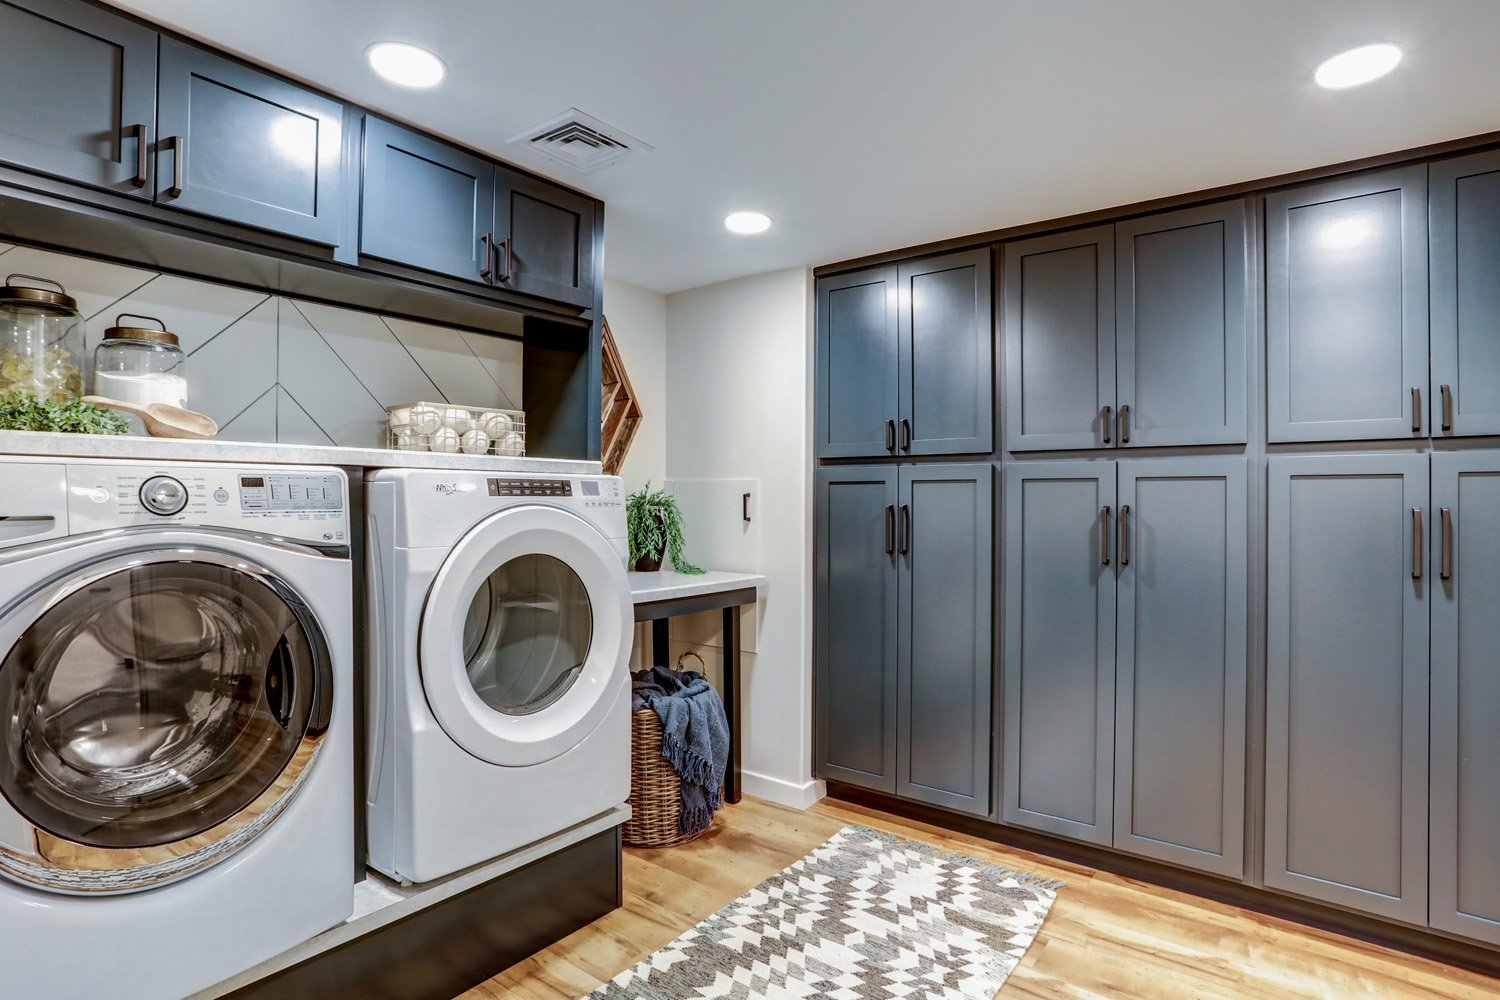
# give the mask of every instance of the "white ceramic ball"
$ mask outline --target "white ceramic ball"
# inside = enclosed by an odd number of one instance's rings
[[[424,448],[420,436],[407,426],[400,426],[396,434],[396,446],[399,450],[408,451],[418,451]]]
[[[494,439],[500,439],[512,431],[513,426],[511,417],[504,413],[495,412],[482,414],[480,428],[490,437]]]
[[[461,446],[461,439],[459,433],[450,427],[442,426],[432,433],[430,441],[430,447],[433,452],[448,453],[457,453]]]
[[[520,434],[512,431],[499,438],[497,442],[497,454],[507,456],[520,456],[524,450],[524,440]]]
[[[444,423],[456,432],[461,435],[472,426],[472,415],[469,410],[458,407],[447,408],[444,417]]]
[[[409,425],[414,432],[420,435],[430,435],[436,432],[442,425],[442,416],[436,408],[430,406],[422,405],[413,407],[409,411]]]
[[[462,434],[461,439],[462,451],[466,454],[484,454],[488,452],[491,441],[490,437],[482,430],[478,428],[471,428]]]

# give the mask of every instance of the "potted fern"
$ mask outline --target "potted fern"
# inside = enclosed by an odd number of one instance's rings
[[[663,490],[651,491],[649,482],[642,489],[628,496],[626,506],[630,552],[630,557],[636,571],[660,571],[664,556],[669,556],[672,564],[679,573],[700,574],[704,571],[688,562],[682,553],[685,543],[682,529],[683,519],[672,495]]]

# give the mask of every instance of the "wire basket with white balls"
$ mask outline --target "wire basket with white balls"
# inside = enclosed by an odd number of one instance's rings
[[[396,450],[511,457],[525,455],[525,416],[524,411],[423,402],[388,407],[388,447]]]

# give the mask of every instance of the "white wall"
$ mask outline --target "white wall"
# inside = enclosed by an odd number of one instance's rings
[[[605,284],[605,314],[625,364],[631,383],[639,398],[644,415],[620,474],[627,491],[635,491],[649,482],[660,488],[666,475],[667,366],[666,299],[664,295],[607,277]]]
[[[811,589],[810,378],[809,337],[811,278],[807,269],[797,268],[743,278],[673,294],[666,298],[666,385],[671,386],[666,430],[666,472],[670,479],[759,479],[760,570],[769,580],[758,609],[746,615],[742,681],[744,740],[742,751],[745,792],[800,807],[821,798],[822,786],[811,778]],[[680,641],[717,644],[717,616],[674,624],[674,654]]]

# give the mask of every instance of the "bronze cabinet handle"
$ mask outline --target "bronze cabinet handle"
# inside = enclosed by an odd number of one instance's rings
[[[1420,581],[1423,577],[1422,559],[1423,553],[1423,527],[1422,508],[1413,506],[1412,510],[1413,524],[1413,558],[1412,579]]]
[[[1422,406],[1422,398],[1420,386],[1411,386],[1412,410],[1412,429],[1413,433],[1421,433],[1423,424],[1421,408]]]
[[[912,443],[912,427],[909,419],[904,417],[900,420],[901,432],[901,450],[909,453]]]
[[[480,272],[481,279],[487,283],[493,283],[494,260],[495,252],[493,238],[491,233],[485,231],[480,238],[484,251],[484,266]]]
[[[1110,536],[1110,523],[1112,511],[1111,506],[1103,506],[1100,512],[1100,553],[1101,565],[1106,566],[1111,565],[1109,540]]]
[[[885,421],[885,449],[894,453],[896,446],[896,437],[895,420],[889,419]]]
[[[1131,510],[1130,505],[1122,505],[1119,516],[1118,539],[1119,563],[1122,568],[1130,566],[1129,518]]]
[[[1451,580],[1453,575],[1453,529],[1451,508],[1443,506],[1440,510],[1442,534],[1441,565],[1440,578],[1445,581]]]
[[[884,550],[887,555],[894,554],[895,548],[895,509],[894,505],[885,505],[885,545]]]
[[[186,142],[183,136],[172,136],[165,140],[167,146],[173,151],[173,173],[172,184],[165,192],[169,197],[176,198],[181,197],[184,192],[185,152]]]
[[[905,555],[910,552],[911,544],[912,519],[909,505],[902,504],[900,508],[901,526],[900,554]]]
[[[1103,444],[1108,445],[1113,443],[1112,435],[1113,413],[1113,409],[1111,405],[1105,404],[1102,410],[1102,419],[1101,423],[1103,436]]]
[[[508,236],[496,242],[499,249],[503,251],[503,264],[498,279],[499,283],[507,283],[512,280],[513,262],[513,247],[512,238]]]
[[[127,126],[124,132],[132,134],[137,145],[136,166],[135,174],[131,181],[132,185],[137,188],[144,188],[147,184],[149,167],[147,141],[147,127],[144,123]]]
[[[747,492],[742,494],[742,521],[749,524],[752,520],[750,510],[751,493]]]
[[[1130,404],[1125,404],[1120,407],[1119,414],[1119,436],[1121,445],[1128,445],[1130,442],[1130,414],[1131,408]]]
[[[1442,399],[1442,430],[1446,432],[1452,430],[1454,419],[1453,392],[1450,385],[1444,383],[1440,388]]]

